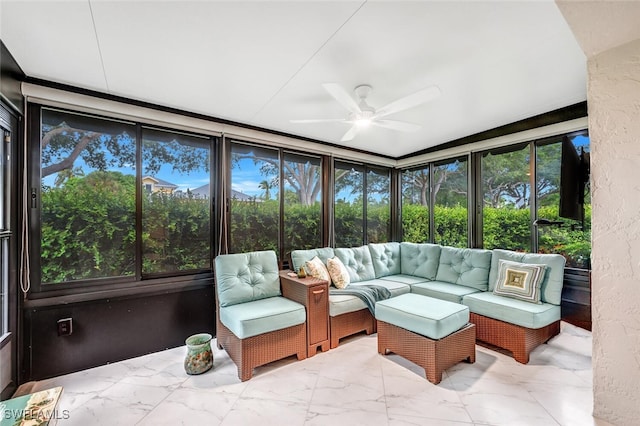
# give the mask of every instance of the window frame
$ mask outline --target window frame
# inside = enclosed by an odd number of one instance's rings
[[[335,171],[339,169],[345,170],[347,166],[363,173],[362,188],[363,188],[362,197],[363,201],[362,218],[363,225],[362,230],[361,246],[369,243],[368,238],[368,216],[367,212],[368,202],[368,175],[369,171],[379,172],[384,171],[388,172],[388,176],[389,184],[388,188],[389,192],[389,222],[387,229],[388,241],[395,241],[396,237],[392,232],[395,227],[395,221],[394,210],[392,206],[395,199],[394,185],[393,168],[370,164],[354,162],[342,159],[334,158],[333,165],[333,171],[331,179],[332,195],[331,207],[333,212],[333,220],[335,221],[335,203],[336,199],[335,194]],[[335,246],[335,222],[331,223],[333,237],[332,246]]]
[[[216,251],[217,233],[217,201],[215,188],[217,184],[218,147],[221,139],[216,135],[184,131],[179,129],[151,124],[136,120],[128,120],[95,113],[30,102],[27,106],[27,129],[28,157],[27,180],[30,193],[31,206],[27,206],[29,241],[28,246],[31,288],[28,296],[31,300],[70,295],[80,295],[106,291],[131,289],[135,293],[147,288],[171,286],[177,289],[192,285],[199,285],[204,280],[210,280],[213,276],[213,255]],[[63,113],[89,117],[93,119],[124,123],[135,126],[136,160],[135,230],[136,234],[135,249],[135,271],[133,275],[76,280],[69,282],[63,282],[43,284],[41,280],[41,257],[40,245],[42,237],[40,223],[42,178],[41,177],[41,126],[43,109],[54,110]],[[210,175],[210,259],[210,267],[206,269],[154,274],[142,274],[142,199],[144,192],[141,167],[142,161],[141,154],[142,150],[141,135],[143,127],[157,131],[183,134],[208,139],[211,152],[209,161]]]
[[[533,224],[538,218],[538,192],[537,185],[538,169],[537,148],[546,145],[561,142],[564,137],[573,138],[580,135],[590,136],[587,128],[572,131],[490,148],[453,156],[425,162],[398,169],[400,174],[399,180],[402,181],[402,174],[409,171],[429,169],[429,232],[428,243],[434,243],[435,223],[434,212],[435,198],[433,193],[434,171],[435,166],[452,162],[457,159],[468,158],[468,233],[469,239],[468,248],[483,248],[483,208],[482,167],[481,163],[483,156],[489,153],[494,154],[506,153],[529,147],[529,185],[531,192],[529,207],[531,220],[530,228],[531,242],[530,247],[531,253],[537,253],[539,248],[539,236],[536,228]],[[402,237],[404,232],[402,218],[402,196],[400,196],[399,215],[399,227],[398,236]],[[567,267],[568,269],[579,271],[590,271],[583,268]],[[400,182],[400,191],[402,191],[402,182]]]
[[[260,149],[270,150],[278,153],[278,181],[279,207],[277,245],[276,253],[280,267],[289,266],[289,260],[286,255],[286,248],[284,242],[287,237],[285,233],[286,228],[284,224],[285,208],[285,191],[284,166],[287,156],[294,156],[312,159],[316,159],[320,161],[319,169],[321,174],[320,179],[322,187],[320,201],[321,205],[320,232],[321,239],[320,244],[323,246],[327,245],[326,216],[327,193],[326,188],[327,156],[304,152],[286,147],[281,147],[244,140],[240,138],[233,137],[224,140],[223,149],[228,152],[227,163],[222,169],[228,173],[224,180],[226,184],[225,192],[231,195],[232,187],[232,145],[243,145]],[[231,222],[232,210],[229,195],[225,200],[225,232],[227,236],[227,246],[222,248],[222,252],[231,253]]]

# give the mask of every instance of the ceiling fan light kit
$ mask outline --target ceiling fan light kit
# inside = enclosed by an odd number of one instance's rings
[[[341,142],[352,140],[357,135],[359,130],[373,125],[388,129],[406,132],[418,131],[422,127],[417,124],[382,118],[420,105],[435,99],[441,95],[440,89],[436,86],[431,86],[392,102],[379,109],[370,106],[366,100],[372,90],[372,86],[365,84],[356,86],[354,90],[357,100],[351,96],[339,85],[335,83],[324,83],[323,87],[329,94],[349,112],[348,117],[341,119],[319,119],[291,120],[292,123],[306,123],[343,122],[352,126],[341,138]]]

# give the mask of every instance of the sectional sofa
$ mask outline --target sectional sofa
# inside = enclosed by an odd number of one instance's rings
[[[561,312],[560,307],[565,261],[562,255],[524,253],[505,250],[464,249],[425,243],[391,242],[351,248],[322,248],[307,250],[294,250],[291,254],[291,264],[295,271],[317,256],[325,265],[328,259],[338,258],[348,271],[350,286],[375,285],[387,288],[392,297],[409,292],[463,304],[469,307],[470,321],[476,325],[477,339],[511,351],[516,361],[526,364],[533,349],[559,333]],[[337,347],[341,338],[363,331],[369,334],[377,331],[375,318],[361,299],[352,295],[341,295],[339,291],[332,291],[329,300],[330,330],[330,348]],[[530,301],[527,296],[509,294],[508,288],[504,286],[505,280],[517,285],[524,278],[537,280],[537,286],[527,282],[535,293]]]

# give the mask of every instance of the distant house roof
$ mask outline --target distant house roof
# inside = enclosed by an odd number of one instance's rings
[[[254,197],[236,190],[231,190],[231,198],[240,201],[263,201]],[[204,198],[208,198],[210,194],[210,184],[207,184],[200,187],[194,189],[189,192],[198,197]]]
[[[175,189],[179,186],[172,183],[162,179],[152,176],[146,176],[142,178],[144,179],[142,180],[148,179],[153,180],[156,187],[161,187],[171,189]]]
[[[202,186],[189,191],[193,194],[193,195],[202,198],[208,198],[210,194],[210,184],[206,184]]]
[[[231,193],[231,198],[240,201],[262,201],[253,196],[240,192],[241,191],[232,190]]]

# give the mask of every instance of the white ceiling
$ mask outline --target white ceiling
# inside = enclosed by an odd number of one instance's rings
[[[28,76],[167,106],[338,144],[349,126],[343,123],[291,124],[290,119],[346,117],[348,113],[322,88],[322,83],[338,83],[351,92],[359,83],[374,86],[368,102],[376,108],[433,84],[443,91],[439,100],[387,117],[423,125],[417,133],[405,133],[376,127],[368,128],[343,145],[393,157],[397,157],[586,100],[586,59],[555,3],[547,0],[502,2],[358,1],[221,2],[217,1],[22,1],[0,0],[0,37]]]

